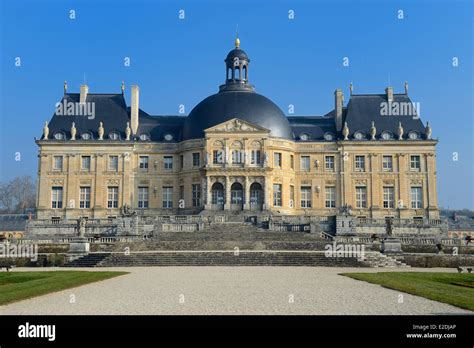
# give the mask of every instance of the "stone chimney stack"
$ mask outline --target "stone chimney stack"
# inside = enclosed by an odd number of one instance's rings
[[[385,89],[385,90],[387,97],[388,102],[393,102],[394,99],[393,94],[393,87],[389,86]]]
[[[343,93],[341,89],[336,89],[335,94],[335,117],[336,129],[337,131],[341,131],[342,127],[342,115],[344,98]]]
[[[139,116],[138,118],[139,110],[139,87],[136,85],[132,85],[131,88],[131,126],[132,134],[134,135],[137,133],[139,121]]]
[[[85,103],[88,94],[89,88],[86,84],[80,86],[80,103]]]

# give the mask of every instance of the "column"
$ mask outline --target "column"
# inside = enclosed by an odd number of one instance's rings
[[[265,210],[269,209],[268,196],[268,184],[269,186],[268,178],[266,177],[264,177],[264,183],[263,188],[264,198],[263,205],[262,209]]]
[[[211,210],[212,203],[211,188],[211,178],[208,176],[207,175],[205,179],[203,179],[204,184],[203,185],[205,188],[205,210]]]
[[[228,176],[226,176],[225,195],[225,199],[224,210],[230,210],[231,195],[231,191],[230,186],[231,188],[230,177]]]
[[[248,177],[245,177],[244,196],[244,204],[243,209],[246,210],[250,210],[250,181]]]

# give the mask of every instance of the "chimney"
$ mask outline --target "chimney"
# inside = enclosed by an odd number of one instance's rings
[[[80,103],[85,103],[86,101],[87,96],[89,88],[86,84],[80,86]]]
[[[344,101],[343,97],[343,93],[341,89],[336,89],[335,94],[335,116],[336,130],[341,132],[342,128],[342,119],[343,101]]]
[[[131,126],[132,134],[134,135],[137,133],[139,120],[138,116],[139,112],[139,87],[136,85],[132,85],[131,88]]]
[[[385,90],[387,97],[388,102],[393,102],[393,87],[389,86],[385,89]]]

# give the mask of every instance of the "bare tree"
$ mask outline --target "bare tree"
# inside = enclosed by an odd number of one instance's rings
[[[26,208],[35,208],[35,203],[36,191],[34,182],[32,178],[28,176],[24,176],[22,177],[18,177],[7,183],[0,183],[0,203],[5,211],[11,213],[24,213]]]
[[[3,211],[7,212],[11,212],[13,209],[14,205],[13,198],[11,193],[12,189],[10,184],[8,183],[0,183],[0,206]]]

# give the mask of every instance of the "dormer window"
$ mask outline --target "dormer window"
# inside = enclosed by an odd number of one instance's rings
[[[416,140],[420,138],[420,136],[418,132],[414,131],[410,131],[408,134],[408,138],[412,140]]]
[[[365,139],[365,135],[364,133],[360,131],[356,131],[354,134],[354,138],[357,140],[361,140]]]
[[[308,141],[310,138],[309,134],[305,133],[302,133],[300,136],[300,140],[304,141]]]
[[[327,141],[333,141],[334,139],[334,134],[330,132],[326,132],[324,135],[324,139]]]
[[[92,139],[92,137],[91,133],[87,132],[81,134],[81,138],[84,140],[88,140]]]
[[[149,141],[150,139],[149,135],[144,133],[140,135],[139,138],[142,141]]]
[[[164,139],[167,141],[172,141],[174,137],[173,136],[172,134],[168,133],[164,135]]]
[[[57,140],[64,140],[65,138],[65,134],[61,132],[57,132],[54,134],[54,138]]]
[[[120,138],[120,136],[118,132],[111,132],[109,135],[109,139],[114,140],[119,140]]]
[[[389,140],[393,139],[393,137],[392,133],[385,131],[383,133],[382,131],[381,138],[384,140]]]

